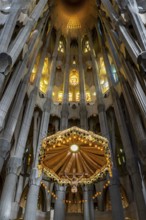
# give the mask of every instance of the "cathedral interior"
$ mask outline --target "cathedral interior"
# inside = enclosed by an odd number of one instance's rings
[[[126,220],[146,220],[146,0],[0,0],[0,220]]]

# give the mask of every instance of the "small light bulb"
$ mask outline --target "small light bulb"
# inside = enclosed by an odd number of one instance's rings
[[[79,146],[75,144],[74,144],[70,146],[70,150],[73,152],[77,152],[79,150]]]

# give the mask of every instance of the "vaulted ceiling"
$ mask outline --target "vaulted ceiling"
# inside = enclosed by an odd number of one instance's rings
[[[56,29],[61,29],[63,34],[66,36],[66,35],[70,35],[72,37],[76,37],[80,35],[81,34],[83,35],[87,30],[92,28],[95,24],[97,16],[96,0],[56,0],[54,5],[51,10],[51,14],[52,22],[53,22]]]

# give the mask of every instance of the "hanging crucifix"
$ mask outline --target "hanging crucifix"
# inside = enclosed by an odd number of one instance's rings
[[[71,192],[73,193],[77,193],[78,191],[78,186],[80,181],[83,177],[87,175],[88,177],[88,174],[84,173],[76,173],[76,169],[73,169],[73,173],[68,173],[68,174],[65,172],[64,171],[64,176],[70,181],[71,185]],[[72,178],[70,177],[68,176],[72,176]]]

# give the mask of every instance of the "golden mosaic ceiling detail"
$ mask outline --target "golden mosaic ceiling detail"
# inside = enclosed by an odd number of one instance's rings
[[[111,175],[111,169],[110,156],[107,139],[100,136],[91,132],[86,131],[77,127],[72,127],[72,128],[59,132],[54,135],[48,137],[44,139],[42,143],[42,147],[40,159],[40,167],[42,167],[47,176],[53,179],[62,184],[72,184],[71,180],[75,174],[78,179],[79,184],[88,184],[97,180],[103,177],[108,171]]]
[[[67,4],[64,4],[64,0],[56,0],[55,5],[52,9],[51,18],[52,21],[56,29],[60,29],[64,35],[66,35],[70,34],[72,38],[73,37],[77,37],[81,31],[82,35],[84,33],[86,33],[87,29],[89,29],[93,27],[95,23],[97,15],[96,6],[96,1],[94,0],[84,0],[83,4],[75,3],[72,2],[78,2],[76,1],[70,1],[68,0],[68,4],[67,1],[66,2]],[[74,8],[74,4],[77,6],[75,7]],[[70,8],[69,6],[70,4]]]

